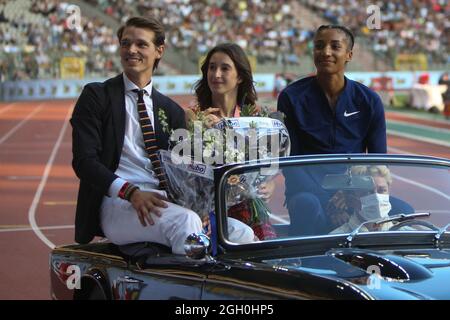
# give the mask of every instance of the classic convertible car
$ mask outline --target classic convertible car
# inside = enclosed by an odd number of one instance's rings
[[[105,241],[83,245],[67,245],[55,248],[50,256],[51,290],[53,299],[182,299],[199,300],[234,299],[450,299],[450,234],[446,231],[450,224],[450,160],[419,156],[387,155],[323,155],[284,158],[225,165],[214,171],[215,197],[215,213],[211,213],[210,237],[203,234],[193,234],[185,242],[186,255],[174,255],[167,247],[153,243],[140,243],[118,246]],[[255,234],[254,241],[246,243],[231,242],[228,236],[227,215],[239,219],[251,226]],[[272,196],[266,201],[258,197],[258,185],[269,182],[275,186]]]

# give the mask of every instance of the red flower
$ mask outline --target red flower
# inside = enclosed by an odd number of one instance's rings
[[[228,216],[238,220],[249,225],[252,221],[252,213],[248,205],[248,201],[243,201],[233,206],[228,209]]]
[[[268,221],[268,217],[264,216],[264,219],[261,220],[262,217],[253,211],[257,210],[256,206],[252,211],[251,206],[255,205],[259,201],[245,200],[233,206],[228,209],[228,216],[236,219],[250,226],[259,240],[265,240],[278,238],[276,232],[272,226]],[[260,207],[258,208],[261,210],[264,208]]]
[[[261,240],[266,240],[278,238],[276,232],[270,223],[257,223],[259,224],[254,224],[253,223],[252,228],[256,236]]]

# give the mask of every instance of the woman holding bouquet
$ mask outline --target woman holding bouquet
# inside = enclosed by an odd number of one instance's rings
[[[257,97],[250,65],[249,61],[245,53],[237,44],[231,43],[226,43],[218,45],[209,51],[201,67],[202,77],[197,83],[195,87],[195,91],[198,104],[198,108],[202,111],[206,121],[204,121],[210,128],[224,117],[239,117],[241,109],[244,105],[255,105]],[[187,111],[188,120],[196,120],[195,113]]]
[[[257,98],[250,63],[244,51],[237,44],[231,43],[224,43],[218,45],[209,51],[201,67],[202,77],[195,85],[195,91],[198,104],[194,110],[186,110],[187,123],[195,121],[201,120],[206,127],[211,128],[225,117],[240,117],[244,106],[251,112],[246,116],[252,116],[256,110],[255,105]],[[260,240],[271,237],[276,237],[273,231],[269,224],[258,224],[257,228],[244,218],[239,220],[250,224]],[[275,186],[274,181],[264,182],[259,185],[258,192],[261,199],[268,201],[273,193]],[[249,209],[245,202],[229,208],[229,214],[239,219],[248,213]],[[230,214],[233,210],[235,214]]]

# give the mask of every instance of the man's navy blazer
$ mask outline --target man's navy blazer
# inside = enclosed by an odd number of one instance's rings
[[[96,236],[104,236],[100,226],[100,208],[103,198],[107,193],[111,183],[118,177],[114,173],[118,166],[124,141],[125,129],[125,119],[126,115],[123,76],[121,74],[102,83],[90,83],[86,85],[76,103],[70,122],[73,128],[72,136],[73,168],[80,181],[77,203],[75,225],[75,241],[82,244],[90,242]],[[155,134],[159,148],[164,149],[168,148],[169,133],[163,131],[160,124],[159,110],[164,110],[167,120],[170,129],[186,128],[184,111],[177,103],[160,93],[153,87],[151,96],[153,103]]]

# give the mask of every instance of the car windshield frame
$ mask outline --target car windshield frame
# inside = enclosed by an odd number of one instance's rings
[[[330,243],[339,243],[339,245],[345,245],[345,241],[350,233],[332,234],[325,234],[309,236],[300,236],[268,240],[253,243],[239,244],[229,241],[225,236],[225,231],[224,231],[227,213],[225,195],[227,177],[236,174],[241,174],[245,171],[250,170],[255,170],[273,165],[273,163],[277,163],[282,166],[333,164],[334,163],[344,165],[371,163],[382,163],[388,165],[402,164],[407,165],[434,166],[441,166],[450,170],[450,159],[426,156],[389,154],[325,154],[320,155],[294,156],[228,164],[218,168],[214,169],[215,195],[216,202],[215,207],[216,217],[217,221],[216,225],[217,229],[216,239],[217,243],[227,251],[237,251],[270,248],[288,247],[300,244],[323,242]],[[394,238],[403,237],[405,233],[413,237],[415,235],[419,242],[433,234],[437,233],[431,230],[401,231],[389,231],[389,238]],[[369,239],[375,236],[377,237],[381,234],[386,235],[387,232],[381,231],[375,231],[358,234],[358,239]]]

